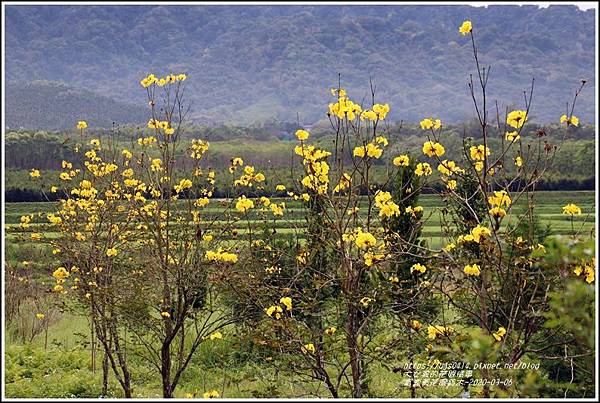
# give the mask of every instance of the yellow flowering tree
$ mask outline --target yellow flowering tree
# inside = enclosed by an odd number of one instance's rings
[[[552,340],[552,332],[543,326],[545,321],[540,313],[549,310],[548,299],[549,293],[561,289],[565,273],[558,267],[549,270],[545,264],[546,232],[540,227],[535,214],[535,189],[550,165],[560,144],[554,145],[546,138],[544,130],[537,131],[536,137],[528,139],[522,136],[530,115],[534,85],[525,93],[523,109],[500,111],[498,103],[489,105],[487,88],[491,68],[481,65],[472,24],[468,20],[459,28],[459,32],[470,37],[476,68],[475,80],[470,75],[469,88],[480,128],[480,138],[463,138],[463,159],[458,162],[443,159],[439,153],[444,148],[435,146],[443,141],[443,136],[427,118],[421,125],[428,133],[429,140],[424,145],[422,152],[435,159],[444,189],[440,194],[447,207],[442,209],[446,241],[435,260],[438,269],[433,281],[449,303],[461,312],[461,320],[487,333],[491,341],[499,345],[494,358],[511,365],[527,358],[529,354],[547,349],[550,343],[568,343],[567,339]],[[490,387],[487,383],[480,392],[486,397],[490,396]],[[486,369],[481,369],[481,376],[487,380],[492,374]],[[571,206],[565,206],[566,214],[578,212]],[[573,107],[581,89],[574,94]],[[463,326],[464,335],[468,334],[468,326]],[[507,375],[512,377],[517,376],[517,372]]]

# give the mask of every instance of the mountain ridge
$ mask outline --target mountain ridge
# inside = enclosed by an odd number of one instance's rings
[[[467,87],[468,73],[475,73],[469,38],[459,35],[457,28],[465,18],[473,21],[481,62],[492,66],[489,88],[490,100],[499,99],[501,111],[508,107],[522,107],[524,90],[528,89],[532,76],[536,81],[532,117],[542,122],[553,122],[563,113],[581,79],[588,79],[588,83],[578,102],[577,112],[583,122],[592,122],[595,114],[594,81],[595,10],[580,11],[576,6],[489,6],[484,8],[464,6],[136,6],[6,6],[6,83],[39,79],[60,81],[129,103],[145,105],[145,94],[138,81],[150,72],[160,75],[181,72],[188,73],[188,100],[192,105],[192,119],[197,122],[229,122],[246,124],[272,119],[295,121],[297,112],[303,124],[324,118],[330,98],[328,89],[336,85],[338,74],[352,99],[359,101],[368,95],[369,76],[373,78],[378,90],[377,100],[391,104],[390,120],[417,121],[426,116],[438,116],[449,123],[473,119],[474,113]]]

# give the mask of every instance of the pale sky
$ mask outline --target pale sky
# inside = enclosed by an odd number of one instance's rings
[[[514,4],[517,5],[537,5],[542,8],[545,8],[552,4],[559,5],[575,5],[582,10],[593,9],[597,8],[597,2],[593,1],[585,2],[562,2],[527,2],[521,3],[517,2],[513,3],[491,2],[476,2],[468,4],[475,7],[484,7],[490,5]]]

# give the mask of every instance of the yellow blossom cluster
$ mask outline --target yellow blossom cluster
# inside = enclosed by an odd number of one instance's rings
[[[470,150],[470,155],[471,159],[478,161],[484,161],[486,157],[490,155],[490,151],[489,148],[483,145],[478,145],[480,146],[471,146],[469,152]]]
[[[564,123],[568,125],[578,126],[579,124],[579,118],[575,117],[577,116],[572,115],[569,117],[565,114],[563,114],[560,118],[560,123]]]
[[[377,136],[374,140],[362,146],[355,147],[352,154],[356,157],[363,158],[366,156],[372,158],[380,158],[384,150],[379,145],[385,146],[384,147],[388,145],[388,139],[382,136]]]
[[[252,187],[254,182],[264,182],[266,178],[265,178],[264,174],[260,173],[255,173],[255,168],[252,166],[246,166],[244,169],[244,174],[234,181],[234,186],[245,186]]]
[[[590,284],[594,282],[595,278],[595,258],[593,258],[588,262],[582,262],[582,264],[575,267],[574,271],[573,271],[576,276],[580,276],[581,274],[585,274],[585,281]]]
[[[176,74],[170,74],[162,78],[157,78],[154,74],[150,74],[144,78],[140,81],[140,85],[145,88],[147,88],[154,84],[160,87],[164,86],[168,84],[174,83],[178,81],[183,81],[187,79],[187,75],[183,73],[175,75]]]
[[[448,335],[452,333],[454,329],[452,327],[448,326],[443,326],[439,325],[433,326],[429,325],[427,331],[428,329],[428,338],[432,340],[436,340],[437,336]]]
[[[238,199],[236,203],[236,210],[242,213],[245,213],[250,209],[254,208],[254,204],[252,200],[251,199],[247,199],[245,195],[241,195]]]
[[[527,112],[522,110],[516,110],[509,113],[508,113],[506,121],[508,125],[509,125],[517,129],[522,127],[526,121],[527,119]]]
[[[348,118],[348,120],[353,120],[363,111],[360,105],[355,103],[348,98],[344,90],[341,88],[338,92],[338,102],[329,104],[329,110],[328,114],[335,116],[340,119]]]
[[[575,204],[571,203],[562,207],[563,211],[563,215],[568,215],[572,216],[577,215],[581,215],[582,212],[580,207],[579,207]]]
[[[465,242],[473,242],[480,243],[486,237],[491,235],[491,231],[486,227],[479,225],[475,226],[468,235],[460,235],[457,239],[458,243]]]
[[[408,156],[406,155],[402,155],[395,157],[393,160],[393,165],[398,166],[408,166],[410,162],[410,160]]]
[[[388,218],[392,216],[398,216],[400,213],[399,207],[392,199],[392,195],[388,192],[384,192],[380,190],[376,193],[375,198],[375,204],[379,209],[379,216]]]
[[[216,251],[207,250],[205,253],[205,258],[210,261],[219,261],[227,263],[236,263],[238,260],[238,256],[233,253],[224,251],[220,248]]]
[[[440,119],[426,118],[420,121],[420,125],[423,130],[427,130],[432,129],[436,130],[442,127],[442,123]]]
[[[480,274],[480,268],[477,264],[473,264],[471,265],[466,265],[463,270],[465,274],[473,276],[479,276]]]

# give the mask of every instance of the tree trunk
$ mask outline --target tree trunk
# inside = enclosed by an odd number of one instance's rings
[[[346,342],[347,340],[347,347],[350,359],[350,363],[352,379],[352,398],[362,398],[362,371],[360,363],[360,354],[358,344],[357,335],[356,333],[358,328],[357,324],[358,312],[354,302],[350,302],[348,308],[348,328]]]
[[[163,398],[173,398],[172,393],[173,393],[170,380],[171,364],[170,344],[163,344],[161,351],[161,371],[163,391]]]

